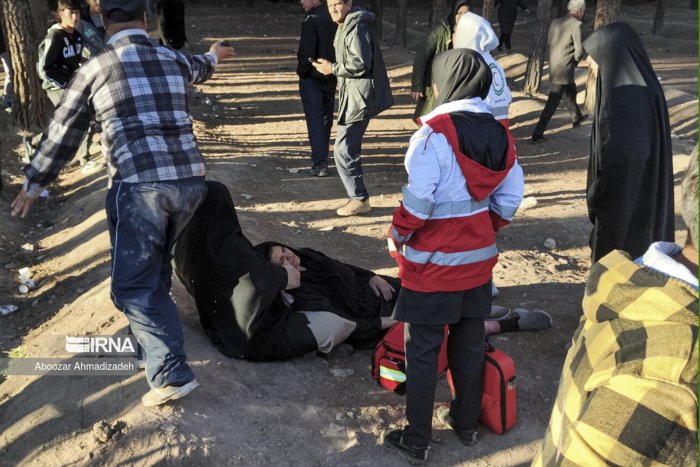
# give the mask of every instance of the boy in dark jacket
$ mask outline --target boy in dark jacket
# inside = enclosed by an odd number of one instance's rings
[[[46,36],[39,47],[39,61],[37,65],[37,70],[42,82],[42,86],[54,107],[58,107],[66,87],[71,78],[82,62],[83,41],[81,33],[76,29],[80,21],[81,0],[58,0],[55,15],[58,22],[49,28]],[[78,150],[81,166],[85,166],[89,159],[89,143],[93,137],[91,131],[83,142]]]

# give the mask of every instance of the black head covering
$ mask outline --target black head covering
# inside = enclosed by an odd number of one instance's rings
[[[439,93],[435,100],[435,107],[447,102],[476,97],[485,98],[488,94],[492,80],[491,70],[480,54],[470,49],[452,49],[439,54],[434,58],[432,66],[432,80],[437,86]]]
[[[667,106],[663,92],[640,38],[630,25],[618,22],[601,27],[584,42],[585,50],[599,66],[588,172],[587,197],[590,220],[594,225],[591,237],[592,259],[596,261],[614,249],[624,250],[636,258],[644,253],[650,244],[656,241],[674,241],[673,180],[671,139]]]
[[[455,25],[455,17],[458,11],[461,7],[467,5],[471,11],[471,2],[466,0],[458,0],[454,2],[449,15],[446,21],[447,21],[451,31],[454,31]]]

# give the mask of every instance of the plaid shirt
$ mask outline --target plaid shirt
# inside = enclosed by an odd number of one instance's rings
[[[623,252],[614,251],[593,265],[583,301],[584,313],[565,361],[557,397],[541,449],[532,466],[548,465],[673,465],[698,465],[698,409],[697,388],[698,366],[698,294],[691,285],[650,268],[637,265]]]
[[[43,187],[55,179],[61,170],[73,157],[86,134],[92,118],[102,127],[101,146],[107,160],[110,177],[114,180],[135,183],[182,179],[205,175],[203,160],[197,146],[188,109],[188,85],[203,82],[211,76],[217,63],[216,55],[212,53],[190,56],[165,47],[154,45],[143,30],[131,29],[115,34],[104,49],[80,68],[72,78],[32,161],[24,170],[26,177],[25,188],[31,196],[36,197]]]

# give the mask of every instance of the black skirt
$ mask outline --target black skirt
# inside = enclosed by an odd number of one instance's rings
[[[392,317],[395,320],[414,324],[437,325],[444,325],[457,323],[463,318],[474,318],[485,317],[490,314],[492,301],[491,279],[486,284],[465,291],[451,292],[418,292],[402,288],[398,296]]]

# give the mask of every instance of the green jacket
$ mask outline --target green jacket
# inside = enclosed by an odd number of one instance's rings
[[[373,13],[353,7],[342,24],[338,27],[334,40],[336,60],[332,67],[333,74],[338,78],[339,96],[338,123],[342,125],[368,119],[393,106],[393,99],[385,66],[379,45],[375,39],[372,26],[375,17]]]
[[[422,92],[425,97],[417,101],[416,108],[414,114],[414,120],[432,111],[435,97],[432,88],[432,66],[433,58],[440,53],[452,48],[452,32],[449,25],[446,21],[442,21],[433,29],[427,37],[422,47],[417,50],[413,65],[411,90],[415,92]]]

